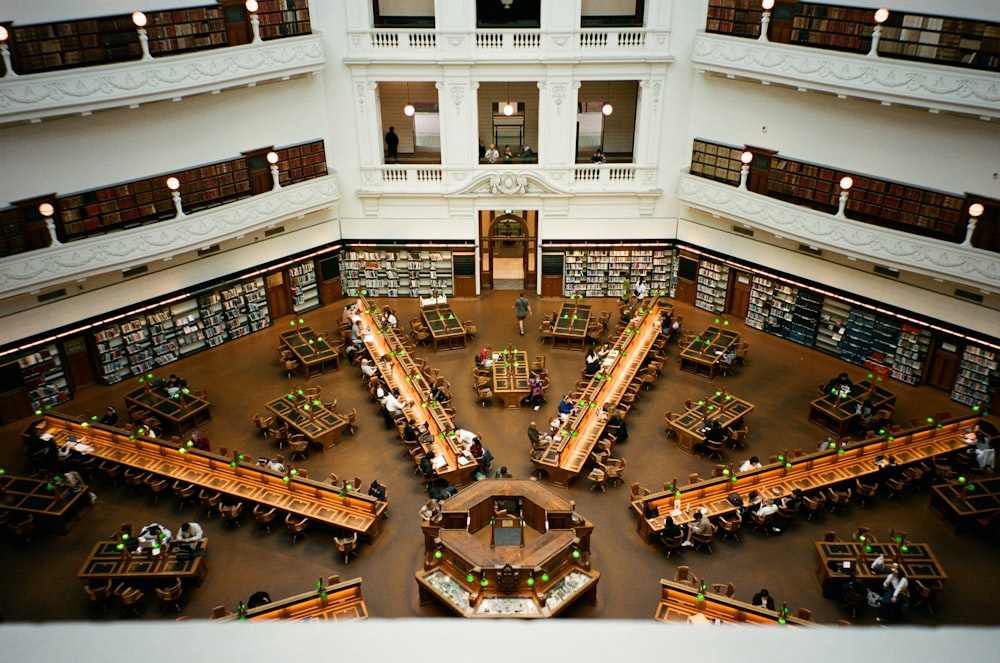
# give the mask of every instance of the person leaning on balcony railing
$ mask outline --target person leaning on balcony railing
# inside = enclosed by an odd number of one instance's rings
[[[486,161],[491,164],[495,164],[499,159],[500,155],[498,150],[496,148],[495,144],[490,144],[489,148],[486,151],[484,156]]]
[[[529,145],[525,145],[522,151],[521,155],[521,159],[523,163],[535,163],[537,159],[537,155]]]
[[[601,164],[606,162],[606,158],[602,149],[598,147],[591,158],[591,163]]]

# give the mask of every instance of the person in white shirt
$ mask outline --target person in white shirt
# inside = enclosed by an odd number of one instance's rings
[[[137,538],[141,545],[151,545],[154,543],[158,543],[162,546],[167,544],[171,540],[172,534],[170,530],[159,524],[154,522],[149,524],[142,528]]]
[[[392,393],[386,396],[383,402],[383,405],[390,415],[394,417],[402,415],[407,404],[399,399],[399,393],[398,389],[394,389]]]
[[[186,522],[180,526],[176,540],[182,542],[192,542],[200,540],[203,538],[203,529],[197,522]]]
[[[363,374],[367,377],[373,377],[379,375],[379,371],[374,362],[367,357],[366,357],[361,360],[360,368]]]
[[[692,534],[697,534],[701,536],[707,535],[713,531],[713,525],[705,512],[700,510],[695,512],[693,522],[688,528],[687,537],[681,546],[694,546],[691,540]]]
[[[761,518],[765,518],[776,514],[778,510],[778,506],[770,499],[764,499],[761,505],[756,512],[757,516]]]
[[[398,320],[395,314],[392,310],[387,308],[385,311],[386,321],[389,327],[394,328],[398,328]]]
[[[464,429],[458,428],[455,432],[458,438],[466,445],[470,445],[478,439],[478,436],[474,433],[470,431]]]
[[[738,472],[744,472],[761,467],[762,466],[757,456],[752,456],[743,462],[739,468]]]
[[[906,600],[908,587],[908,581],[902,569],[899,565],[894,563],[891,568],[890,572],[883,583],[883,588],[886,590],[882,598],[882,603],[877,621],[881,623],[887,621],[891,610],[898,607]]]

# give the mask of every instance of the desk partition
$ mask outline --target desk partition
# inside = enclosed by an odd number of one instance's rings
[[[730,624],[809,626],[814,623],[791,615],[783,615],[778,611],[769,610],[724,596],[661,578],[661,596],[654,617],[657,621],[672,623],[712,624],[716,622]]]
[[[252,608],[241,614],[239,612],[214,621],[271,621],[278,620],[301,621],[352,621],[369,618],[368,611],[361,592],[362,578],[354,579],[328,585],[320,580],[321,588]]]

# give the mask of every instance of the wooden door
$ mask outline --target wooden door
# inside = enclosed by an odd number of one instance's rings
[[[949,392],[957,378],[961,360],[957,346],[947,341],[939,341],[931,351],[924,376],[924,383]]]
[[[268,304],[270,316],[272,320],[276,320],[292,312],[292,307],[290,291],[286,284],[284,272],[280,271],[266,276],[266,287]]]
[[[683,303],[691,305],[694,305],[696,290],[696,286],[695,282],[678,278],[676,282],[674,299]]]
[[[735,272],[727,298],[725,312],[730,315],[736,318],[745,319],[749,308],[750,297],[751,281],[750,275],[744,272]]]
[[[246,12],[244,0],[218,0],[223,6],[224,17],[226,25],[228,43],[230,46],[250,43],[251,38],[251,31],[249,23],[249,18]]]
[[[323,303],[329,303],[337,301],[343,298],[343,291],[340,277],[336,277],[322,282],[319,287],[320,298]]]
[[[97,383],[97,378],[94,368],[94,364],[88,351],[86,340],[82,335],[62,340],[61,345],[61,352],[63,360],[64,368],[69,385],[74,390]]]

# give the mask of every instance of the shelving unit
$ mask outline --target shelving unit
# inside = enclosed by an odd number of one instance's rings
[[[328,175],[324,141],[319,140],[274,150],[278,154],[279,180],[282,186]]]
[[[952,399],[969,406],[978,406],[987,405],[991,402],[997,386],[998,364],[996,352],[972,345],[968,345],[964,350],[958,377],[951,395]]]
[[[311,34],[311,29],[308,0],[260,0],[258,14],[260,21],[260,28],[261,38],[265,40],[307,34]]]
[[[872,332],[872,340],[868,358],[862,365],[870,369],[877,369],[881,374],[889,375],[895,363],[895,353],[898,346],[901,327],[901,323],[897,318],[879,313],[876,317]]]
[[[862,366],[867,359],[872,340],[872,332],[875,321],[875,313],[865,308],[856,306],[852,308],[851,312],[848,318],[845,335],[840,344],[840,359]]]
[[[16,72],[23,75],[76,67],[89,66],[140,59],[141,53],[138,35],[130,15],[117,15],[97,18],[14,27],[12,45]]]
[[[127,357],[129,362],[129,370],[133,376],[141,375],[151,370],[154,365],[154,354],[148,326],[144,316],[139,315],[128,319],[121,323],[120,327]]]
[[[930,16],[899,12],[892,12],[882,29],[878,50],[879,56],[927,61],[935,63],[991,70],[1000,70],[1000,24],[949,17]]]
[[[765,325],[765,331],[774,335],[784,338],[788,338],[791,332],[794,308],[798,289],[793,286],[779,282],[774,282],[769,313]]]
[[[788,335],[789,340],[811,347],[815,342],[823,299],[819,294],[807,289],[799,287],[792,312],[792,318]]]
[[[241,157],[231,160],[210,164],[187,170],[177,176],[181,183],[180,191],[185,212],[192,212],[220,205],[228,201],[252,195],[249,170],[246,158]]]
[[[17,358],[24,386],[27,390],[33,411],[44,410],[71,399],[71,394],[56,344],[51,344],[41,348],[36,351]]]
[[[288,271],[289,281],[292,293],[293,309],[296,313],[302,312],[320,306],[319,294],[314,261],[310,260],[290,267]]]
[[[709,0],[705,32],[726,34],[739,37],[757,38],[760,34],[760,25],[762,12],[761,3],[757,0]]]
[[[567,297],[580,293],[588,297],[622,297],[623,285],[627,277],[633,288],[641,280],[648,285],[649,289],[669,293],[673,292],[674,267],[673,252],[665,249],[637,249],[618,248],[614,249],[580,249],[567,251],[564,257],[563,295]]]
[[[233,340],[249,333],[250,329],[244,294],[240,284],[235,284],[230,287],[219,292],[221,298],[222,316],[225,322],[229,340]]]
[[[745,148],[743,148],[716,143],[696,138],[694,142],[690,170],[691,174],[738,186],[740,179],[740,172],[742,164],[740,158]]]
[[[0,210],[0,257],[17,254],[27,250],[27,240],[21,223],[19,210],[15,208]]]
[[[774,282],[770,279],[754,275],[751,281],[750,299],[746,321],[747,326],[759,330],[764,330],[771,306]]]
[[[171,307],[171,311],[180,355],[184,356],[198,351],[206,347],[204,326],[198,306],[198,299],[191,299],[176,303]]]
[[[861,175],[853,175],[854,182],[846,208],[845,214],[852,219],[946,240],[964,236],[965,220],[963,213],[966,205],[964,196],[924,189]]]
[[[269,313],[266,294],[263,277],[259,277],[251,281],[243,283],[244,296],[247,308],[248,316],[250,327],[250,331],[257,331],[270,326],[272,322]]]
[[[791,43],[800,45],[866,54],[870,48],[874,23],[872,9],[842,7],[820,4],[800,3],[796,5],[792,25]]]
[[[413,250],[381,250],[357,251],[345,250],[341,256],[341,272],[344,292],[350,294],[364,290],[372,297],[429,297],[434,290],[449,297],[454,294],[453,283],[452,251]]]
[[[221,295],[217,292],[209,292],[198,297],[200,320],[204,326],[204,342],[209,347],[214,347],[225,342],[229,337],[222,305]]]
[[[176,361],[179,357],[179,347],[173,315],[169,307],[165,307],[145,315],[148,327],[148,331],[152,345],[155,364],[161,366]]]
[[[153,55],[171,53],[179,53],[228,46],[228,38],[222,5],[212,5],[203,7],[153,12],[147,13],[147,29],[150,51]]]
[[[836,356],[840,355],[839,346],[844,337],[848,320],[850,316],[851,306],[845,302],[828,296],[823,298],[823,302],[821,307],[819,324],[817,328],[814,346],[817,350]]]
[[[768,177],[768,196],[826,211],[836,211],[839,199],[838,172],[831,168],[782,158],[773,157]]]
[[[897,346],[895,350],[895,359],[891,372],[891,377],[897,380],[911,384],[920,384],[931,340],[931,334],[929,330],[919,328],[909,324],[903,323],[900,330]]]
[[[699,265],[697,286],[696,291],[695,306],[716,313],[722,313],[724,310],[729,278],[729,266],[702,258]]]

